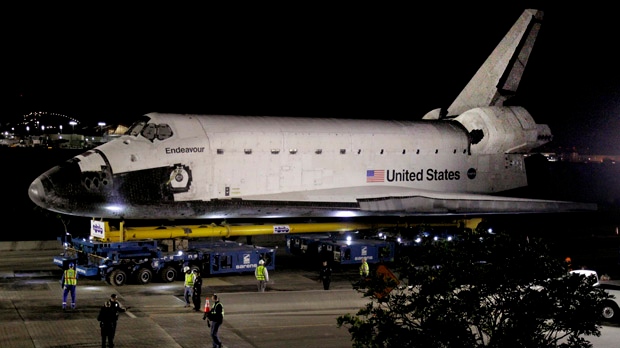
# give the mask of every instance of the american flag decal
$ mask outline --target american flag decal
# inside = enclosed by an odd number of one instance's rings
[[[385,170],[367,170],[367,176],[366,174],[367,179],[367,183],[380,182],[384,182],[385,176]]]

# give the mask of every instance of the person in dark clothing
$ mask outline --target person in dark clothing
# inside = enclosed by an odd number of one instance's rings
[[[193,282],[192,301],[194,306],[193,310],[196,311],[200,311],[201,309],[201,299],[202,279],[200,273],[197,268],[193,270],[194,278]]]
[[[327,261],[323,261],[321,270],[320,271],[319,282],[320,280],[323,284],[324,290],[329,290],[331,279],[332,270],[330,266],[329,267]]]
[[[207,323],[211,330],[211,335],[213,342],[213,348],[222,348],[222,343],[218,335],[219,328],[223,322],[224,312],[223,306],[219,300],[218,295],[214,294],[212,298],[214,303],[209,312],[203,315],[203,320],[208,319]]]
[[[116,315],[118,319],[118,317],[119,313],[124,312],[131,307],[125,307],[118,301],[117,296],[116,294],[111,294],[110,298],[111,304],[116,310]]]
[[[101,333],[101,347],[106,348],[106,340],[109,348],[114,348],[114,343],[115,331],[117,326],[118,316],[120,312],[124,312],[127,310],[116,300],[116,294],[112,294],[110,300],[106,301],[100,309],[97,319],[100,323]]]

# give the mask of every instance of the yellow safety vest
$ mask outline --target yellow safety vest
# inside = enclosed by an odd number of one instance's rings
[[[360,275],[365,276],[369,274],[369,267],[367,263],[365,262],[361,264],[360,269]]]
[[[186,272],[185,277],[185,286],[190,287],[194,286],[193,285],[193,274],[191,273],[187,274]]]
[[[73,269],[68,269],[64,271],[64,284],[67,285],[76,285],[77,283],[77,274],[75,270]]]
[[[257,267],[257,271],[256,276],[257,280],[265,280],[265,276],[264,271],[265,267],[262,265],[261,265]]]

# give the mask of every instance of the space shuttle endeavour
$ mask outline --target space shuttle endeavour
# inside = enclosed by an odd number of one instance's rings
[[[527,186],[524,158],[532,150],[552,140],[552,135],[548,125],[538,124],[523,107],[503,105],[505,101],[515,94],[542,22],[542,11],[527,9],[520,17],[468,84],[448,108],[433,110],[417,121],[386,120],[178,114],[149,113],[140,117],[121,137],[89,150],[42,174],[29,187],[29,199],[44,209],[68,215],[112,219],[204,219],[387,216],[490,214],[579,211],[597,209],[594,204],[508,197],[501,194],[505,191]]]

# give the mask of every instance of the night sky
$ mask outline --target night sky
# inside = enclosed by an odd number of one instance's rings
[[[130,124],[139,115],[150,112],[202,113],[356,118],[419,119],[428,111],[449,105],[517,19],[525,7],[545,10],[544,23],[520,87],[519,103],[528,109],[538,123],[548,123],[555,135],[554,146],[602,154],[620,154],[620,60],[618,56],[620,32],[616,10],[611,7],[522,6],[513,1],[501,7],[421,7],[390,4],[308,7],[280,5],[269,8],[256,6],[224,9],[164,7],[135,10],[116,8],[18,11],[10,24],[3,24],[3,72],[0,78],[0,121],[35,111],[62,113],[85,122],[89,120]]]

